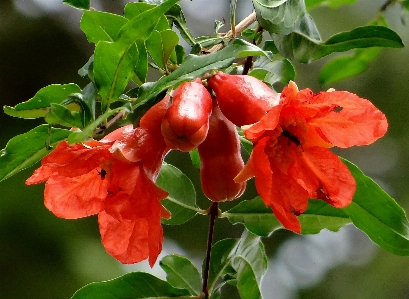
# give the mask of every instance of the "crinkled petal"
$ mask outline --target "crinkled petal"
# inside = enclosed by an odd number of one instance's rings
[[[46,165],[43,165],[36,169],[32,175],[25,181],[25,184],[28,185],[37,184],[45,181],[48,180],[51,175],[55,172],[54,168],[50,167]]]
[[[252,125],[242,127],[244,133],[246,137],[247,138],[253,142],[257,141],[257,139],[261,137],[265,131],[270,131],[275,130],[279,122],[281,109],[282,109],[282,105],[278,105],[278,106],[273,107],[267,114],[260,119],[260,121]]]
[[[345,207],[351,203],[356,189],[356,182],[345,164],[334,154],[326,148],[314,147],[306,150],[302,155],[302,160],[306,165],[298,170],[301,170],[303,167],[305,171],[300,171],[298,177],[304,180],[309,188],[313,188],[318,192],[317,197],[325,200],[330,204],[337,208]],[[309,181],[306,180],[310,177]],[[318,180],[319,186],[317,183]]]
[[[308,204],[308,194],[306,190],[300,186],[294,178],[281,172],[275,167],[273,168],[268,157],[264,151],[268,138],[262,138],[255,146],[252,153],[254,156],[252,165],[255,176],[256,189],[266,205],[271,207],[278,220],[288,229],[298,233],[301,233],[301,227],[297,218],[293,213],[293,211],[298,214],[304,212]]]
[[[112,158],[112,157],[108,149],[109,145],[103,145],[96,147],[89,147],[79,144],[68,145],[67,141],[61,141],[51,153],[42,160],[42,166],[27,180],[27,184],[35,184],[46,180],[55,172],[63,176],[70,177],[76,177],[88,173],[92,170],[97,168],[105,162]]]
[[[58,217],[69,219],[75,219],[96,214],[104,209],[104,202],[107,195],[108,179],[102,179],[96,170],[95,170],[83,175],[71,178],[62,176],[57,174],[51,176],[46,183],[44,192],[45,206]]]
[[[164,237],[163,236],[163,230],[161,224],[161,213],[162,207],[158,200],[153,200],[151,203],[151,213],[148,218],[149,226],[149,263],[152,268],[156,261],[162,249],[162,245]]]
[[[331,92],[321,92],[316,97],[318,102],[328,103],[328,105],[337,105],[332,111],[324,116],[313,119],[309,121],[309,125],[316,127],[317,131],[327,140],[334,145],[343,148],[350,147],[356,145],[368,145],[384,135],[386,133],[388,125],[385,115],[379,110],[368,100],[361,98],[354,94],[344,91],[333,91]]]
[[[102,242],[107,252],[117,259],[120,263],[129,264],[136,263],[144,260],[149,257],[149,224],[147,219],[141,218],[133,221],[131,220],[120,220],[103,211],[98,216],[98,220]]]

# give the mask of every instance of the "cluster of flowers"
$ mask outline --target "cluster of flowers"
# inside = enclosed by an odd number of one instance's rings
[[[255,177],[256,189],[266,205],[271,207],[275,215],[285,228],[300,233],[301,228],[296,216],[307,210],[308,198],[322,199],[336,207],[344,207],[350,203],[356,188],[354,179],[345,165],[328,148],[333,146],[344,147],[369,144],[385,134],[387,127],[386,117],[367,100],[348,92],[340,91],[330,91],[314,94],[308,88],[300,91],[292,81],[279,95],[261,81],[250,76],[226,74],[218,72],[209,79],[206,88],[200,79],[183,83],[153,107],[141,118],[139,126],[135,128],[131,125],[120,128],[98,141],[94,140],[71,145],[64,141],[57,146],[54,151],[42,160],[42,164],[25,183],[29,185],[46,181],[44,194],[46,207],[59,217],[73,219],[97,214],[103,245],[110,254],[123,263],[134,263],[149,258],[150,266],[154,264],[161,249],[164,234],[159,219],[171,217],[170,213],[159,202],[169,194],[157,186],[155,182],[166,154],[171,150],[189,151],[198,148],[201,162],[200,174],[203,192],[211,201],[223,201],[235,199],[243,193],[248,179]],[[245,136],[253,143],[254,147],[246,166],[241,158],[239,137],[236,126],[242,127]]]

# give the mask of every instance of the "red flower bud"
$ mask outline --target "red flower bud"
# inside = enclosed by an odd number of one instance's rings
[[[179,150],[187,152],[196,148],[206,138],[209,126],[209,118],[212,107],[212,99],[210,94],[198,78],[195,81],[182,83],[173,93],[172,104],[168,109],[162,121],[161,131],[167,145],[171,149]]]
[[[244,192],[246,186],[245,182],[237,183],[232,179],[243,169],[244,165],[240,151],[240,143],[238,134],[235,125],[224,116],[215,102],[210,120],[209,131],[207,137],[204,142],[200,144],[198,148],[201,162],[200,174],[201,178],[201,183],[204,194],[211,200],[216,202],[232,200],[238,197]]]
[[[251,76],[245,75],[231,75],[220,72],[217,72],[215,76],[211,77],[208,81],[208,84],[215,92],[220,109],[227,118],[237,126],[249,125],[257,122],[272,108],[278,104],[280,99],[279,95],[275,92],[263,82]]]

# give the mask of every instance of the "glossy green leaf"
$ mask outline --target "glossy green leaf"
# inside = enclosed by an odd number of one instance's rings
[[[137,40],[139,41],[136,41],[136,46],[138,50],[138,60],[136,65],[134,69],[135,74],[138,78],[139,81],[143,83],[147,81],[146,80],[148,72],[148,53],[145,46],[145,42],[141,40]]]
[[[294,59],[301,62],[307,63],[323,57],[335,52],[344,52],[352,49],[374,47],[385,47],[400,48],[404,46],[399,35],[389,28],[382,26],[368,26],[358,27],[350,31],[336,34],[322,43],[309,37],[309,26],[305,27],[286,36],[274,34],[273,38],[281,54],[290,59]]]
[[[321,70],[319,76],[319,80],[320,84],[325,85],[329,85],[360,74],[366,70],[370,62],[379,56],[381,49],[377,47],[373,47],[375,48],[357,49],[353,55],[349,56],[345,56],[336,58],[328,62]]]
[[[148,1],[144,2],[140,1],[142,2],[133,2],[127,3],[124,10],[124,14],[127,19],[132,19],[134,18],[143,12],[144,12],[155,7],[155,5],[159,5],[163,3],[165,1]],[[155,30],[160,31],[166,30],[170,29],[169,24],[166,17],[163,14],[159,19],[155,27]],[[155,4],[153,3],[151,2],[155,2]]]
[[[90,0],[63,0],[63,3],[67,4],[74,7],[81,9],[90,9]]]
[[[174,5],[173,7],[166,12],[166,17],[173,23],[180,33],[181,37],[191,46],[195,45],[196,44],[195,39],[189,29],[186,22],[182,9],[181,9],[180,5]]]
[[[202,285],[202,279],[200,274],[198,270],[192,263],[188,258],[177,255],[172,254],[165,257],[160,261],[160,267],[165,271],[167,275],[166,279],[174,288],[184,289],[188,290],[191,295],[196,296],[200,294]]]
[[[295,71],[294,67],[289,60],[285,59],[276,59],[277,54],[272,61],[265,57],[259,57],[254,63],[253,70],[249,72],[249,75],[253,76],[271,85],[271,86],[275,83],[280,82],[287,85],[289,81],[295,79]]]
[[[81,128],[83,127],[83,123],[81,115],[82,114],[78,111],[73,111],[67,108],[66,106],[54,103],[50,105],[50,110],[45,117],[46,122],[53,125],[60,125],[68,127],[74,127]]]
[[[242,223],[248,230],[257,235],[267,237],[276,230],[282,228],[282,224],[275,217],[271,209],[266,207],[260,197],[256,197],[255,199],[242,202],[233,208],[222,214],[233,224]],[[302,234],[313,234],[318,233],[323,229],[327,229],[333,231],[337,231],[345,225],[351,222],[350,218],[340,209],[336,209],[323,201],[313,200],[309,201],[308,209],[302,214],[298,218],[301,224],[302,230]]]
[[[196,205],[196,192],[192,183],[189,178],[178,169],[172,165],[164,163],[162,167],[156,182],[157,185],[167,191],[169,195],[167,199],[161,201],[162,205],[171,212],[172,216],[169,220],[164,219],[162,220],[164,224],[175,225],[184,223],[194,217],[199,209]]]
[[[94,75],[95,81],[102,99],[102,108],[104,112],[114,100],[115,102],[123,92],[128,84],[133,74],[133,70],[136,68],[138,56],[135,44],[128,47],[124,47],[123,44],[107,42],[99,42],[95,48],[94,61]]]
[[[94,61],[94,71],[95,81],[102,98],[102,108],[105,112],[109,107],[111,102],[116,101],[127,85],[137,64],[137,49],[134,43],[138,40],[146,40],[154,29],[158,21],[168,9],[172,7],[178,0],[168,0],[161,5],[140,13],[126,23],[120,30],[118,41],[112,42],[99,42],[96,47]]]
[[[241,299],[257,299],[261,298],[261,293],[259,287],[261,280],[267,269],[267,260],[261,238],[249,232],[245,231],[239,240],[227,239],[218,242],[213,246],[210,261],[209,284],[209,290],[211,293],[219,291],[220,286],[215,286],[220,277],[224,282],[228,282],[237,286]]]
[[[336,8],[343,5],[347,5],[352,4],[356,2],[356,0],[305,0],[305,2],[307,9],[311,9],[312,8],[320,5],[325,6],[327,6],[331,8]]]
[[[344,226],[351,223],[351,220],[345,212],[341,209],[335,208],[324,201],[318,200],[309,200],[308,208],[305,212],[297,217],[301,224],[301,234],[315,234],[319,233],[323,229],[325,229],[336,232]]]
[[[150,274],[142,272],[133,272],[112,280],[94,283],[89,284],[77,291],[70,299],[131,299],[154,298],[169,299],[173,297],[188,298],[189,292],[186,290],[172,287],[168,282],[161,280]]]
[[[192,162],[192,165],[195,166],[195,167],[200,169],[200,156],[197,148],[194,150],[189,152],[190,157]]]
[[[129,107],[128,106],[124,106],[114,109],[110,110],[101,115],[94,121],[85,127],[82,131],[78,132],[73,132],[69,135],[68,140],[69,144],[75,143],[79,143],[89,138],[92,138],[94,132],[98,126],[108,118],[113,115],[121,111],[122,110],[129,113],[133,112],[129,109]]]
[[[270,56],[258,47],[240,39],[235,39],[230,45],[219,51],[211,54],[199,56],[193,55],[188,55],[183,64],[176,70],[169,75],[161,78],[156,83],[147,83],[141,86],[140,93],[136,106],[138,106],[144,103],[150,99],[157,96],[161,92],[179,83],[199,77],[208,71],[225,68],[231,65],[235,58],[250,56],[261,56],[259,55]]]
[[[156,30],[152,32],[150,36],[146,41],[146,47],[150,55],[156,64],[162,69],[166,69],[165,66],[172,52],[179,41],[177,34],[173,30],[168,29],[160,32],[156,31]]]
[[[219,278],[222,278],[223,282],[225,277],[230,273],[234,272],[230,265],[229,255],[237,243],[237,239],[228,238],[230,239],[224,239],[215,243],[212,247],[211,253],[210,264],[208,285],[209,287],[209,292],[212,293],[219,289],[222,285],[217,285]]]
[[[95,11],[86,11],[83,15],[80,22],[80,26],[81,30],[85,33],[89,42],[96,43],[100,41],[114,41],[118,39],[121,27],[125,25],[128,21],[126,18],[118,15],[105,12]]]
[[[67,84],[61,85],[57,84],[53,84],[45,87],[39,90],[34,97],[29,100],[25,102],[20,103],[13,107],[8,106],[4,106],[4,112],[11,116],[23,118],[35,118],[44,117],[49,110],[51,103],[56,103],[58,104],[65,100],[70,94],[75,93],[81,92],[81,89],[75,84]]]
[[[199,45],[203,48],[208,48],[223,41],[224,39],[223,37],[219,36],[202,36],[197,38],[196,39],[196,43],[201,44]]]
[[[360,169],[348,161],[342,160],[348,167],[357,182],[357,188],[355,193],[353,202],[343,210],[351,219],[355,226],[367,234],[372,241],[388,251],[398,255],[409,255],[409,224],[404,211],[395,201],[370,178],[363,174]]]
[[[297,0],[275,1],[253,0],[253,4],[257,15],[257,19],[260,25],[271,34],[275,33],[284,35],[288,34],[292,32],[298,27],[301,20],[306,13],[304,1]],[[276,6],[276,4],[282,2],[280,5]]]
[[[63,129],[51,128],[47,125],[41,125],[26,133],[16,136],[9,140],[5,148],[0,151],[0,181],[7,179],[18,172],[31,166],[40,160],[45,156],[50,153],[50,148],[46,145],[53,146],[65,139],[66,139],[71,132],[68,130]]]

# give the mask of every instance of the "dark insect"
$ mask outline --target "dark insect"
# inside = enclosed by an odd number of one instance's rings
[[[300,146],[301,144],[301,143],[297,137],[289,132],[290,131],[284,130],[283,130],[281,134],[282,135],[287,138],[297,146]]]
[[[99,175],[101,176],[101,179],[105,179],[105,177],[107,173],[107,171],[102,168],[101,167],[101,171],[99,171],[97,170]]]
[[[332,110],[337,113],[341,112],[343,109],[343,107],[339,106],[336,107]]]

